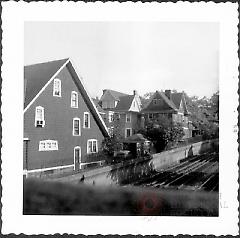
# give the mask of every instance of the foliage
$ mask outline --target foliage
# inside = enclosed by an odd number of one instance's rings
[[[171,145],[173,145],[179,140],[183,137],[184,134],[182,126],[178,124],[173,124],[171,120],[169,120],[166,116],[162,115],[158,115],[160,116],[155,120],[150,122],[147,122],[145,129],[142,129],[138,132],[141,133],[151,141],[152,141],[156,150],[156,152],[159,152],[165,149]]]
[[[185,92],[185,96],[187,107],[191,114],[191,119],[195,128],[199,129],[202,135],[203,135],[203,139],[207,139],[216,138],[219,136],[219,128],[218,124],[219,114],[219,91],[217,91],[217,92],[213,94],[211,98],[203,97],[204,98],[199,98],[196,96],[189,97]]]

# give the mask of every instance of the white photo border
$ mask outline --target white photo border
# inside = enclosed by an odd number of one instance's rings
[[[219,235],[238,235],[238,202],[237,198],[238,192],[238,129],[237,125],[238,113],[237,109],[238,103],[238,35],[238,3],[225,3],[201,2],[190,3],[186,2],[170,3],[113,2],[101,3],[65,2],[2,2],[2,28],[3,32],[2,45],[2,114],[2,202],[2,234],[12,233],[17,234],[53,234],[57,233],[80,234],[115,234],[170,235],[186,234],[193,235],[208,234]],[[220,166],[219,170],[220,178],[220,198],[219,217],[149,217],[131,216],[127,217],[93,216],[54,216],[22,215],[23,196],[22,161],[21,156],[23,148],[23,77],[24,53],[24,21],[157,21],[174,22],[178,21],[187,22],[220,22],[220,76],[219,80],[220,98]]]

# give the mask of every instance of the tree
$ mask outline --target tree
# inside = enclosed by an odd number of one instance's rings
[[[204,98],[199,98],[195,96],[191,97],[189,97],[185,92],[185,96],[187,107],[188,109],[191,114],[190,117],[192,121],[194,127],[200,130],[201,134],[203,135],[203,139],[207,139],[216,138],[219,136],[219,128],[218,124],[219,112],[219,91],[217,91],[217,92],[213,94],[211,98],[203,97]]]
[[[145,129],[142,129],[138,132],[141,133],[151,141],[152,141],[156,150],[156,152],[160,152],[167,148],[168,147],[170,147],[174,145],[183,137],[184,133],[181,125],[174,123],[165,116],[163,115],[159,115],[159,117],[153,121],[147,123]]]
[[[103,152],[107,155],[112,157],[114,154],[114,152],[121,150],[123,146],[122,143],[123,138],[121,134],[121,130],[120,119],[118,114],[114,114],[113,128],[112,135],[109,137],[104,139],[102,143]]]

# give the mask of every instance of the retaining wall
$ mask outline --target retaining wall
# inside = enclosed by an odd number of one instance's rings
[[[194,143],[190,145],[184,146],[174,149],[155,154],[153,154],[153,158],[151,162],[152,165],[155,170],[160,170],[173,164],[178,163],[183,159],[194,155],[198,155],[211,151],[218,151],[219,144],[219,140],[218,139],[214,139],[214,140],[201,141],[201,142]]]
[[[81,179],[84,175],[84,184],[105,185],[122,185],[132,181],[137,180],[152,173],[154,170],[158,171],[173,164],[177,163],[181,160],[187,157],[204,153],[210,151],[218,150],[218,140],[212,140],[210,141],[206,141],[195,143],[191,145],[185,146],[156,154],[153,154],[153,159],[149,160],[149,159],[136,160],[136,159],[110,166],[100,167],[102,168],[93,169],[88,171],[84,170],[78,173],[64,177],[54,179],[50,179],[53,181],[57,181],[75,183],[81,183]]]

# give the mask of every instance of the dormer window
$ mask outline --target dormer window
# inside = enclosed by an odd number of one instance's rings
[[[78,108],[78,93],[74,91],[72,91],[71,94],[71,107],[74,108]]]
[[[45,126],[44,113],[44,108],[40,106],[38,106],[37,108],[36,106],[35,113],[35,127],[43,127]]]
[[[53,92],[53,96],[60,97],[61,97],[61,80],[59,79],[54,79]]]

